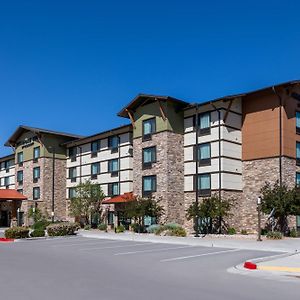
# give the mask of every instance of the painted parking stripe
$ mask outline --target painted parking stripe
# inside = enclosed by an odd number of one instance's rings
[[[139,246],[154,245],[151,243],[152,244],[148,243],[144,243],[144,244],[139,243],[137,244],[122,245],[116,246],[101,247],[97,247],[81,248],[78,250],[83,251],[89,251],[105,249],[111,249],[118,248],[131,247],[135,246],[135,247]]]
[[[215,255],[226,253],[235,252],[241,251],[243,249],[232,249],[230,250],[226,250],[222,251],[212,252],[202,254],[187,256],[178,257],[166,259],[160,260],[160,262],[166,262],[182,260],[193,258],[206,256]]]
[[[128,255],[141,253],[145,253],[149,252],[148,253],[164,251],[180,249],[191,248],[195,247],[193,246],[183,246],[179,247],[165,248],[155,249],[151,249],[136,251],[127,252],[117,253],[113,255]]]
[[[76,246],[95,245],[93,246],[97,245],[100,246],[104,244],[116,243],[119,242],[115,240],[113,241],[107,241],[101,242],[103,241],[93,242],[85,241],[74,243],[67,243],[51,245],[51,247],[63,247]]]

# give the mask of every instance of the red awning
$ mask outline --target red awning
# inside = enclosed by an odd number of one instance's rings
[[[27,200],[27,196],[26,198],[24,195],[13,189],[0,189],[0,201],[11,200]]]
[[[103,201],[102,204],[110,204],[125,203],[133,201],[137,200],[136,199],[132,192],[128,192],[130,193],[125,193],[121,195],[110,198]]]

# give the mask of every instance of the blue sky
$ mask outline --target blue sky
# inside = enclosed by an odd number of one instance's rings
[[[170,95],[191,102],[199,102],[227,95],[256,89],[269,85],[300,78],[299,54],[300,44],[299,1],[167,1],[124,1],[120,0],[110,1],[71,1],[57,0],[47,1],[0,1],[0,156],[9,154],[11,150],[3,145],[6,140],[20,124],[87,135],[127,123],[127,119],[117,118],[116,113],[139,93]]]

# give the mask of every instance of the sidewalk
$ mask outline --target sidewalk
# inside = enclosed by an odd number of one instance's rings
[[[257,270],[276,272],[280,273],[283,272],[287,274],[292,274],[296,276],[300,276],[300,253],[295,253],[297,254],[289,255],[289,256],[271,260],[259,263],[257,263]]]
[[[108,233],[97,230],[88,230],[90,231],[80,230],[79,235],[84,237],[104,239],[125,240],[157,243],[178,244],[209,247],[227,248],[251,250],[294,253],[300,250],[300,239],[294,238],[285,238],[281,240],[265,240],[261,242],[257,242],[255,238],[251,239],[238,237],[236,238],[232,236],[228,237],[211,237],[209,236],[196,238],[192,236],[184,237],[157,236],[152,234],[140,234],[129,232],[121,233],[117,234],[109,232]]]

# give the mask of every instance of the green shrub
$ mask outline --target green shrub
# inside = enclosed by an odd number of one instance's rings
[[[296,238],[298,237],[298,231],[294,228],[292,228],[289,233],[289,237]]]
[[[37,229],[33,230],[30,234],[31,237],[44,237],[45,235],[45,231],[42,229]]]
[[[65,222],[63,223],[56,223],[48,225],[46,229],[49,236],[59,236],[74,235],[76,230],[78,230],[78,225],[75,223]]]
[[[243,229],[241,231],[242,236],[243,235],[248,235],[248,234],[247,230]]]
[[[137,223],[135,223],[131,224],[131,226],[132,230],[136,233],[145,233],[146,231],[146,230],[145,226],[141,225]]]
[[[163,235],[174,236],[185,237],[187,234],[184,228],[178,224],[174,223],[170,223],[158,227],[154,232],[157,235]]]
[[[107,225],[103,223],[101,224],[99,224],[97,228],[102,231],[106,231],[107,229]]]
[[[269,239],[278,240],[283,238],[283,236],[281,232],[275,231],[273,232],[271,231],[267,233],[266,237]]]
[[[236,232],[235,228],[231,227],[230,228],[229,227],[227,231],[228,235],[235,235],[236,233]]]
[[[166,235],[169,236],[185,237],[187,236],[186,230],[185,229],[181,227],[176,227],[178,228],[174,228],[170,230],[168,230],[166,231]]]
[[[84,230],[90,230],[91,229],[91,225],[85,225],[84,228]]]
[[[45,219],[41,219],[43,220],[40,220],[34,223],[31,227],[33,230],[45,230],[46,228],[51,222]]]
[[[125,232],[125,227],[122,225],[118,226],[117,226],[115,230],[116,233],[121,233]]]
[[[265,235],[264,236],[268,234],[269,231],[265,228],[262,228],[261,231],[261,235]]]
[[[17,239],[24,238],[28,238],[29,234],[29,228],[25,227],[12,227],[5,230],[5,237],[8,238]]]
[[[156,233],[156,231],[160,229],[161,225],[157,224],[153,224],[153,225],[148,226],[146,230],[148,233]]]

